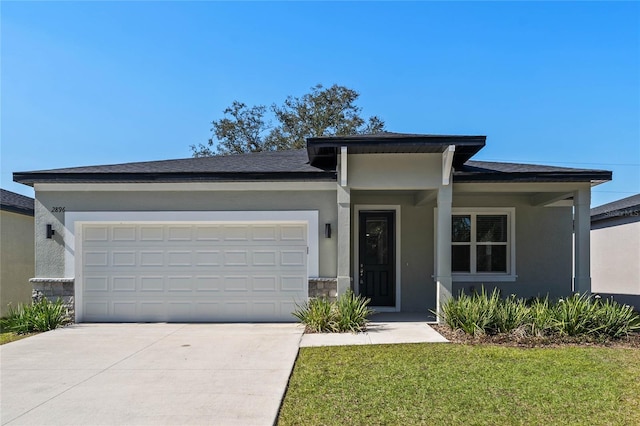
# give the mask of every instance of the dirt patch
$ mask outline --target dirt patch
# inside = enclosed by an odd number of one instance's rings
[[[449,327],[445,325],[432,325],[433,328],[451,342],[455,343],[472,345],[483,344],[488,344],[517,347],[549,347],[572,346],[592,346],[640,349],[640,333],[636,333],[619,339],[596,339],[589,337],[551,336],[539,337],[526,336],[516,333],[489,335],[472,336],[465,333],[461,330],[453,330]]]

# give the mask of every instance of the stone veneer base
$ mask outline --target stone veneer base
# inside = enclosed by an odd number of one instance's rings
[[[67,309],[71,318],[74,318],[75,307],[74,290],[74,278],[33,278],[29,280],[32,284],[32,298],[34,302],[39,301],[44,298],[53,302],[60,298],[63,304]],[[335,302],[337,296],[337,279],[333,278],[313,277],[308,279],[308,293],[310,298],[323,297]]]

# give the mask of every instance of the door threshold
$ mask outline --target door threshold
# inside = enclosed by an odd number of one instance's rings
[[[396,307],[383,306],[381,307],[373,306],[369,306],[369,308],[376,312],[400,312],[400,310]]]

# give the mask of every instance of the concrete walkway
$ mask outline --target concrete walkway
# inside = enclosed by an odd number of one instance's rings
[[[0,346],[1,425],[12,425],[273,425],[297,354],[303,328],[295,324],[81,324],[52,331]]]
[[[447,342],[444,338],[428,326],[425,319],[404,314],[377,314],[365,334],[303,334],[303,327],[297,324],[81,324],[44,333],[0,346],[0,424],[5,425],[250,425],[274,425],[299,346],[353,345],[393,343]]]
[[[418,314],[390,313],[380,313],[372,316],[366,332],[360,333],[326,333],[304,334],[300,343],[300,347],[334,346],[355,345],[380,344],[423,343],[443,343],[448,341],[427,324],[426,316]]]

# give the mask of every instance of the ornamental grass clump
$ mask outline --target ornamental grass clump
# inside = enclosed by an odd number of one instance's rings
[[[558,334],[562,335],[573,336],[596,335],[601,328],[598,319],[598,315],[599,303],[594,301],[590,295],[577,293],[565,299],[560,299],[553,309],[555,322],[554,326]]]
[[[441,317],[452,330],[462,330],[467,334],[476,336],[484,335],[517,333],[522,336],[539,337],[584,337],[600,339],[621,338],[630,334],[640,332],[640,317],[629,305],[621,305],[611,299],[603,300],[598,296],[576,294],[564,299],[560,299],[555,303],[551,303],[548,298],[537,298],[530,301],[512,295],[504,299],[500,297],[499,290],[495,289],[489,294],[482,288],[480,292],[469,295],[461,292],[457,297],[449,299],[441,307]]]
[[[446,324],[453,329],[461,329],[466,333],[472,335],[479,335],[492,333],[497,326],[497,311],[499,308],[500,298],[499,291],[496,289],[489,295],[483,287],[480,292],[470,295],[460,292],[458,297],[449,299],[442,305],[441,314]]]
[[[10,305],[8,315],[0,321],[0,328],[5,332],[11,332],[19,334],[23,334],[35,332],[42,332],[55,329],[69,323],[70,319],[66,308],[59,298],[55,302],[51,302],[47,299],[43,299],[30,305],[18,305],[16,309]]]
[[[307,332],[357,332],[365,330],[368,318],[373,312],[368,306],[370,300],[353,294],[350,290],[338,298],[334,303],[325,298],[313,298],[300,305],[296,304],[296,309],[292,314],[297,318],[306,326]]]
[[[609,298],[599,302],[600,306],[597,313],[599,323],[601,327],[599,333],[606,335],[613,338],[620,338],[628,335],[632,333],[640,332],[640,314],[636,313],[630,305],[622,305]]]

